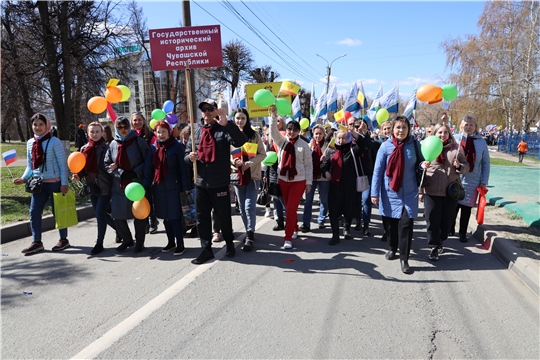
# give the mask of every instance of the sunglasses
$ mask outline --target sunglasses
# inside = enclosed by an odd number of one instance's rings
[[[205,107],[201,108],[201,110],[203,113],[206,112],[212,112],[214,111],[214,107]]]
[[[356,129],[358,129],[362,126],[359,125],[354,126]]]
[[[129,125],[118,125],[117,128],[119,130],[127,130],[129,129]]]

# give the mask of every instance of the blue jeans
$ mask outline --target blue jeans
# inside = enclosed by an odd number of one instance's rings
[[[236,185],[235,190],[238,200],[241,215],[246,231],[250,231],[254,232],[256,223],[256,199],[257,199],[260,180],[251,180],[248,185],[244,185],[240,186]]]
[[[312,214],[312,208],[315,190],[318,185],[319,191],[320,208],[317,222],[323,224],[328,211],[328,201],[329,181],[313,181],[311,191],[307,194],[306,199],[304,205],[304,211],[302,220],[304,225],[309,226],[311,220]]]
[[[111,198],[111,195],[99,196],[92,195],[90,199],[91,199],[92,206],[95,212],[97,222],[97,226],[98,230],[96,244],[103,244],[104,238],[106,233],[107,225],[116,230],[116,227],[114,221],[109,213],[107,213]]]
[[[34,242],[38,242],[42,241],[42,221],[43,211],[50,198],[51,200],[52,213],[54,214],[54,209],[53,192],[60,192],[61,182],[60,182],[48,183],[43,183],[42,189],[40,193],[32,194],[30,206],[30,222],[33,240]],[[63,229],[59,229],[59,235],[61,239],[67,239],[68,232],[66,227]]]
[[[274,197],[272,197],[273,204],[275,211],[276,209],[276,214],[279,218],[283,218],[284,214],[283,213],[284,206],[283,202],[282,197],[278,198]]]
[[[372,204],[370,195],[371,193],[372,175],[368,175],[369,184],[369,188],[366,190],[362,192],[362,197],[363,219],[363,223],[365,224],[370,223],[372,212]]]

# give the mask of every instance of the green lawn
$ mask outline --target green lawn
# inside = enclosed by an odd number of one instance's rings
[[[4,225],[5,224],[20,221],[25,221],[29,220],[29,210],[31,194],[25,192],[25,188],[24,185],[14,185],[9,170],[10,170],[14,177],[19,177],[24,173],[25,167],[12,167],[6,168],[1,168],[0,181],[0,188],[1,192],[0,197],[0,224]],[[75,204],[79,205],[91,203],[88,197],[81,199],[77,199]],[[45,209],[43,215],[51,214],[51,208],[49,204]]]
[[[492,165],[511,166],[527,166],[526,164],[520,163],[516,161],[511,161],[503,159],[497,158],[492,158],[494,157],[490,158],[490,164]]]

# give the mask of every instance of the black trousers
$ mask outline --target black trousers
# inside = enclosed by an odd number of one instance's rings
[[[472,208],[464,205],[458,204],[457,204],[456,208],[456,212],[453,218],[452,228],[455,229],[455,226],[457,215],[460,209],[461,209],[460,223],[459,232],[460,235],[466,235],[467,231]]]
[[[399,254],[400,260],[408,260],[411,246],[412,245],[413,225],[413,219],[410,219],[405,207],[403,207],[402,214],[401,218],[397,219],[388,217],[386,218],[390,237],[389,240],[390,249],[394,251],[399,250]]]
[[[433,196],[426,194],[424,197],[424,202],[427,226],[427,231],[428,245],[434,247],[441,245],[443,241],[447,239],[451,224],[455,217],[457,201],[444,196]]]
[[[351,192],[333,184],[329,184],[328,205],[329,217],[332,230],[332,234],[333,238],[339,238],[339,217],[343,214],[345,221],[345,227],[348,231],[351,225],[352,219],[354,215],[354,211],[356,198]]]
[[[232,228],[231,207],[230,201],[229,186],[208,189],[196,186],[195,195],[195,201],[197,217],[197,228],[201,243],[201,248],[211,251],[212,240],[212,208],[215,212],[216,219],[219,219],[219,224],[224,240],[228,243],[232,243],[234,239]]]
[[[133,241],[133,237],[128,225],[127,220],[121,220],[115,219],[116,232],[119,237],[125,242],[129,242]],[[146,219],[142,220],[134,219],[135,235],[135,240],[139,243],[144,243],[145,239]]]

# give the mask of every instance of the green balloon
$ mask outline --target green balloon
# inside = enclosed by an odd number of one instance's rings
[[[386,121],[389,117],[389,112],[384,108],[380,108],[376,113],[376,119],[379,124],[380,124]]]
[[[450,101],[454,100],[457,96],[458,95],[458,91],[456,86],[452,84],[447,84],[443,86],[442,87],[443,97],[445,101]]]
[[[264,159],[262,163],[266,166],[272,166],[278,160],[277,153],[273,151],[268,151],[267,154],[266,158]]]
[[[278,98],[276,101],[276,108],[279,115],[284,116],[291,114],[292,110],[292,108],[291,104],[287,99],[283,98]]]
[[[310,124],[310,123],[309,119],[305,118],[304,118],[300,120],[300,126],[302,130],[304,130],[308,128]]]
[[[261,107],[268,107],[276,103],[276,100],[274,96],[269,90],[265,89],[258,89],[254,94],[254,100],[257,105]]]
[[[156,109],[154,110],[153,110],[151,115],[153,119],[160,120],[165,119],[166,115],[166,113],[161,109]]]
[[[133,182],[129,184],[128,184],[125,189],[125,194],[128,199],[133,202],[141,200],[144,196],[145,195],[145,191],[142,185],[138,183],[134,182]]]
[[[421,146],[421,151],[423,156],[425,160],[431,162],[435,160],[441,153],[443,149],[443,144],[440,138],[432,135],[427,137],[422,141]]]

